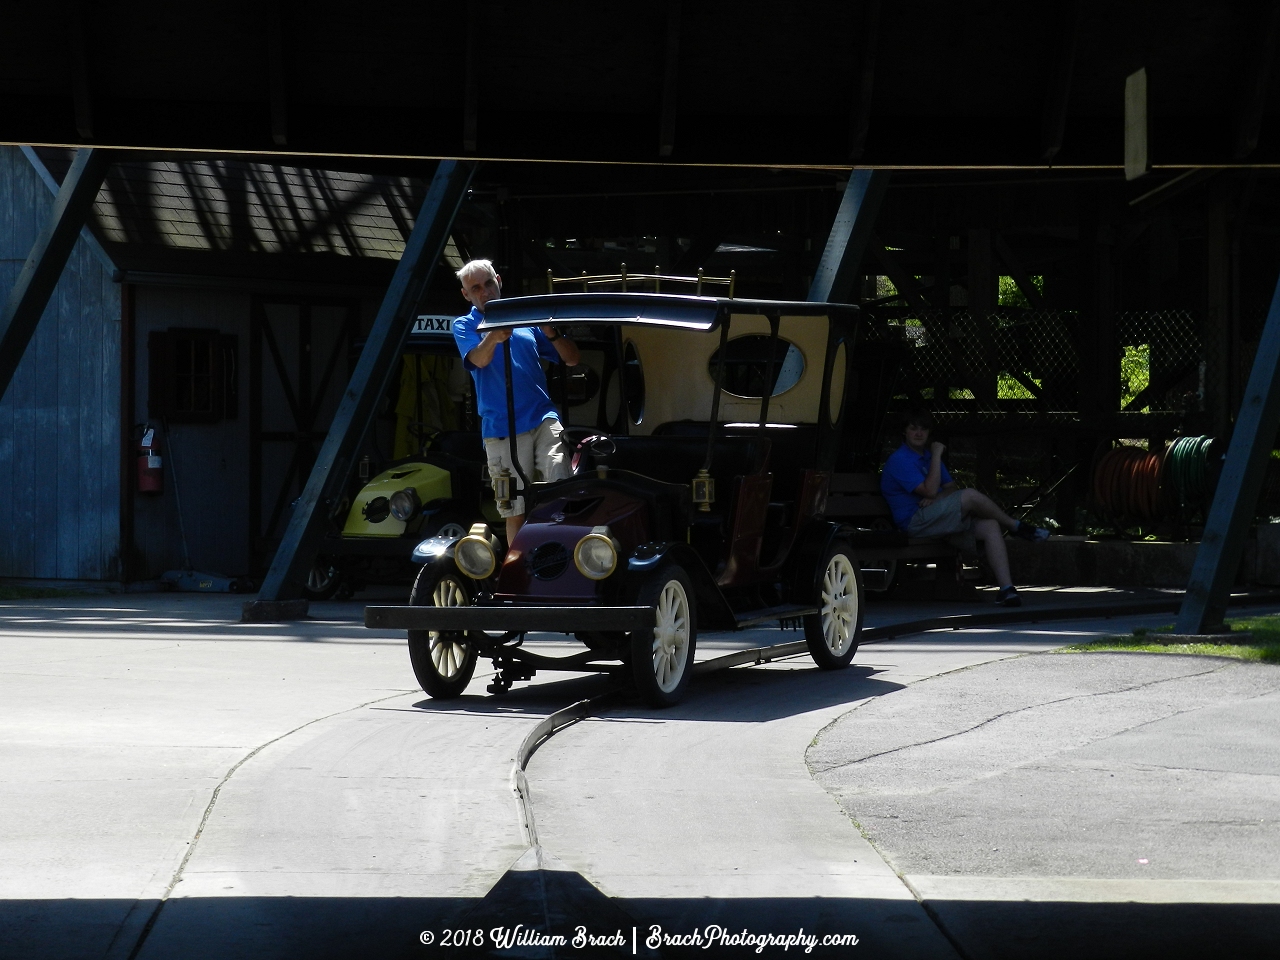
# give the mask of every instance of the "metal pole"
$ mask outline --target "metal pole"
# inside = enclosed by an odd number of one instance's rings
[[[1278,280],[1254,361],[1253,366],[1222,470],[1175,629],[1177,633],[1194,635],[1220,631],[1249,527],[1253,519],[1280,420],[1280,383],[1276,382],[1280,367],[1280,284]]]
[[[257,599],[245,605],[245,619],[264,619],[303,615],[305,600],[298,609],[268,606],[273,602],[299,600],[324,533],[324,527],[342,496],[355,455],[369,430],[378,400],[387,388],[435,266],[439,260],[477,164],[471,161],[440,160],[411,234],[321,450]]]
[[[812,282],[807,299],[812,302],[847,302],[852,297],[859,267],[874,228],[874,224],[888,186],[890,172],[870,169],[855,169],[847,182],[838,212],[832,226],[825,249]]]
[[[51,218],[37,238],[12,290],[0,319],[0,399],[2,399],[42,316],[99,191],[110,163],[109,155],[101,149],[80,149],[77,153],[54,202]]]

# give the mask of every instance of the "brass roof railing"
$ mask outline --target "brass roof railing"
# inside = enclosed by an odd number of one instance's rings
[[[583,292],[591,292],[593,287],[597,289],[607,285],[619,285],[622,292],[627,292],[630,284],[636,285],[638,290],[642,290],[646,284],[652,283],[652,292],[662,292],[662,284],[681,284],[694,287],[694,295],[701,296],[704,284],[727,285],[727,297],[733,299],[737,271],[731,270],[728,277],[710,277],[700,268],[695,276],[664,275],[656,265],[654,273],[629,273],[624,262],[617,274],[588,275],[585,271],[578,277],[554,277],[552,269],[547,271],[547,293],[555,293],[557,284],[580,284]]]

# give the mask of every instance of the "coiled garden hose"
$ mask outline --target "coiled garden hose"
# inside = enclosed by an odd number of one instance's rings
[[[1094,473],[1094,498],[1102,512],[1117,520],[1147,521],[1156,519],[1162,512],[1162,455],[1132,446],[1121,446],[1109,451],[1098,460]]]
[[[1202,505],[1209,493],[1209,462],[1215,438],[1204,436],[1178,438],[1160,453],[1130,446],[1120,446],[1106,452],[1096,462],[1093,478],[1093,493],[1095,502],[1102,513],[1115,521],[1151,521],[1173,513],[1184,515],[1188,509]]]
[[[1179,438],[1172,443],[1166,453],[1166,475],[1171,495],[1181,508],[1202,503],[1208,492],[1208,475],[1207,466],[1214,438],[1205,436]]]

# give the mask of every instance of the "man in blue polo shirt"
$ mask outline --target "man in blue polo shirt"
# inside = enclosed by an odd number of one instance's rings
[[[470,313],[453,321],[453,336],[476,385],[477,402],[490,476],[495,476],[504,470],[513,477],[519,478],[511,461],[506,396],[504,350],[511,350],[518,455],[526,476],[532,481],[536,471],[545,480],[563,479],[569,475],[568,461],[560,441],[563,428],[548,393],[545,375],[540,360],[578,364],[579,348],[550,325],[509,330],[490,330],[482,336],[474,329],[483,318],[486,304],[501,297],[501,279],[490,260],[484,259],[468,262],[456,274],[462,285],[462,295],[473,305]],[[507,543],[511,543],[524,521],[524,497],[516,497],[508,509],[499,504],[499,510],[506,520]]]
[[[929,443],[929,435],[936,423],[927,411],[914,411],[907,417],[904,427],[904,442],[886,461],[881,479],[881,491],[889,505],[896,525],[912,537],[942,537],[962,549],[971,549],[969,538],[983,541],[988,562],[1000,588],[996,602],[1005,606],[1020,606],[1020,598],[1012,582],[1002,531],[1008,530],[1020,538],[1033,541],[1048,539],[1049,530],[1034,527],[1012,518],[988,497],[976,490],[958,488],[941,459],[945,446],[938,442]]]

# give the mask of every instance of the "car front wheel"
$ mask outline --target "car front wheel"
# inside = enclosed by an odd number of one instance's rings
[[[693,589],[687,574],[678,566],[668,565],[643,584],[639,592],[638,604],[655,608],[655,624],[652,630],[637,630],[631,635],[631,668],[637,688],[643,698],[654,706],[669,706],[682,699],[692,673],[696,640],[696,610]]]
[[[320,601],[332,599],[338,592],[343,582],[341,572],[334,561],[326,557],[318,556],[309,572],[303,592],[307,599]]]
[[[410,630],[407,635],[410,657],[417,680],[424,691],[434,699],[451,699],[460,696],[469,684],[476,666],[477,654],[475,644],[469,641],[464,633]],[[434,570],[429,565],[420,571],[410,595],[409,605],[447,607],[470,606],[474,589],[469,581],[456,572]]]
[[[818,586],[819,613],[803,617],[805,638],[810,652],[817,665],[824,669],[839,669],[847,666],[855,655],[863,618],[863,594],[856,557],[847,543],[837,539],[826,551],[820,571]]]

